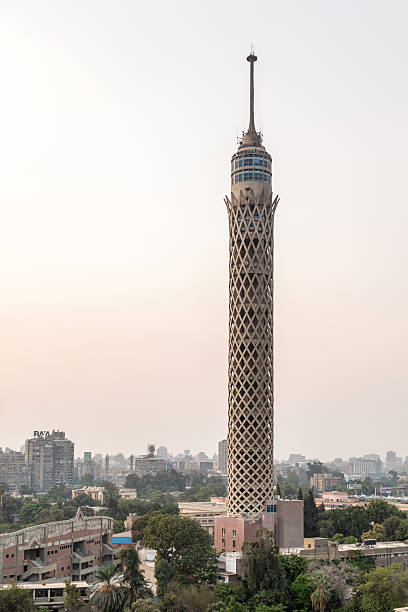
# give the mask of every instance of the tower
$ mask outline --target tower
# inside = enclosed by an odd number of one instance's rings
[[[236,153],[231,158],[231,199],[225,198],[229,222],[229,347],[228,370],[228,515],[233,516],[256,516],[264,510],[265,502],[273,497],[273,254],[274,213],[280,197],[273,198],[272,187],[272,158],[263,145],[261,132],[256,132],[254,118],[254,64],[257,58],[252,52],[247,59],[250,64],[250,117],[248,130],[243,136]]]

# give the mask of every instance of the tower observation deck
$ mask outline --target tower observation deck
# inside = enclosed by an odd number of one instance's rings
[[[273,406],[274,402],[273,381],[273,237],[274,213],[280,197],[273,198],[272,187],[272,158],[262,144],[262,135],[256,132],[254,118],[254,64],[257,58],[252,52],[247,59],[250,64],[250,116],[249,127],[231,161],[231,199],[225,197],[229,220],[229,317],[228,402],[228,513],[232,516],[255,516],[264,510],[265,502],[273,498]]]

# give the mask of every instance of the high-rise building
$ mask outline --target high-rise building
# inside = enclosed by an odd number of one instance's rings
[[[248,130],[243,136],[231,162],[231,198],[225,197],[229,222],[229,343],[228,376],[228,516],[215,518],[214,541],[217,550],[238,551],[245,540],[253,538],[261,526],[274,532],[277,546],[294,547],[303,545],[303,502],[299,500],[286,500],[274,499],[273,482],[273,422],[274,400],[273,377],[273,249],[274,214],[280,198],[272,193],[272,159],[262,143],[262,134],[255,129],[254,114],[254,64],[257,58],[252,52],[247,59],[250,64],[250,117]]]
[[[228,423],[228,510],[231,515],[256,515],[262,510],[266,500],[273,497],[273,243],[274,214],[280,197],[273,198],[272,187],[272,158],[262,144],[262,135],[255,130],[254,115],[254,64],[257,59],[253,53],[247,58],[250,63],[250,118],[248,131],[244,134],[237,152],[232,156],[231,171],[231,200],[226,196],[229,224],[229,400]]]
[[[0,448],[0,486],[6,486],[8,490],[20,491],[22,486],[31,486],[31,468],[25,461],[25,453],[17,452],[7,448],[5,453]]]
[[[25,462],[31,466],[31,485],[34,491],[47,491],[55,485],[62,484],[72,485],[74,480],[74,443],[65,437],[65,432],[57,431],[53,430],[51,434],[47,431],[35,431],[32,439],[26,440],[25,447]]]
[[[218,469],[221,474],[226,474],[227,472],[228,460],[228,444],[226,439],[219,441],[218,448]]]

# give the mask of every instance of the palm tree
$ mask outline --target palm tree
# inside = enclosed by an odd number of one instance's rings
[[[321,573],[316,582],[316,587],[315,591],[311,595],[311,599],[312,607],[315,612],[325,612],[326,606],[329,602],[331,598],[331,590],[330,585],[326,577]]]
[[[120,550],[119,557],[121,559],[123,567],[123,578],[125,583],[127,583],[130,589],[130,594],[129,605],[131,607],[136,598],[143,598],[150,595],[150,589],[140,568],[141,562],[139,555],[136,549],[130,545]]]
[[[95,574],[95,578],[97,582],[93,585],[93,591],[90,599],[92,605],[102,612],[121,612],[128,598],[129,590],[123,586],[123,575],[119,574],[113,565],[107,565],[100,568]]]

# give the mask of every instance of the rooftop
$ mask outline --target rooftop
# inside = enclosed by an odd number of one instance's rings
[[[31,589],[31,590],[44,588],[47,589],[52,589],[65,588],[65,582],[57,582],[53,583],[49,582],[45,583],[38,582],[34,583],[23,582],[19,582],[18,586],[22,588]],[[83,580],[79,582],[71,582],[77,588],[88,588],[89,584]],[[14,586],[14,582],[13,584],[1,584],[0,589],[8,589]]]
[[[373,546],[365,546],[362,544],[339,544],[339,551],[347,551],[354,550],[358,551],[361,550],[374,549],[372,550],[378,549],[395,548],[406,547],[408,550],[408,543],[403,541],[399,542],[392,541],[390,542],[378,542]]]

